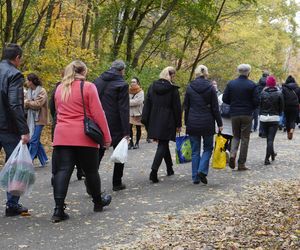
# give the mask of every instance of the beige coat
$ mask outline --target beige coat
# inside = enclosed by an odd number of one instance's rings
[[[129,94],[130,102],[130,115],[131,117],[136,116],[141,116],[142,114],[143,107],[144,103],[144,92],[142,89],[141,91],[134,95],[133,94]]]
[[[28,109],[40,110],[39,115],[39,121],[36,122],[36,125],[47,125],[48,123],[48,99],[46,90],[43,88],[42,88],[36,100],[30,100],[26,99],[25,102],[25,108]]]

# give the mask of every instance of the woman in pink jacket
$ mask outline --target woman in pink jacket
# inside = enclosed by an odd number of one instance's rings
[[[64,203],[70,179],[75,165],[81,167],[86,176],[86,182],[87,188],[90,192],[93,199],[95,212],[99,212],[112,201],[110,195],[101,196],[101,188],[100,177],[98,171],[99,145],[90,138],[84,132],[84,113],[80,85],[82,80],[84,82],[83,93],[87,116],[97,124],[103,133],[105,147],[109,147],[111,143],[111,138],[105,115],[100,102],[96,88],[92,83],[85,81],[87,70],[86,65],[80,61],[74,61],[66,67],[63,78],[55,93],[55,104],[57,112],[57,124],[54,132],[52,164],[54,177],[53,182],[55,204],[56,204],[52,218],[53,223],[68,219],[69,217],[64,211],[65,207]]]

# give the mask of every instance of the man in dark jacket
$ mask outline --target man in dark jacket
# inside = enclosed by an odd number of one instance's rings
[[[241,141],[240,153],[238,161],[238,170],[247,170],[245,164],[247,159],[248,147],[250,138],[250,134],[252,125],[252,116],[253,112],[258,105],[258,97],[255,83],[248,79],[251,70],[251,66],[247,64],[240,64],[237,69],[239,74],[238,78],[229,82],[224,92],[223,97],[223,102],[230,105],[230,114],[232,122],[233,140],[230,155],[229,165],[233,170],[235,167],[235,161],[240,143]]]
[[[125,73],[125,64],[122,60],[117,60],[112,63],[112,67],[95,80],[95,82],[102,105],[105,112],[111,135],[112,139],[112,145],[114,149],[121,140],[125,137],[129,138],[130,131],[129,126],[129,98],[128,85],[123,78]],[[124,169],[124,164],[118,163],[114,163],[113,182],[113,190],[117,191],[125,189],[126,187],[122,182],[123,171]],[[104,154],[104,149],[100,148],[100,162]]]
[[[24,81],[24,77],[21,72],[17,69],[21,64],[22,51],[21,47],[16,44],[8,44],[6,48],[4,48],[2,58],[3,59],[0,63],[0,87],[1,91],[0,100],[0,143],[6,153],[6,162],[21,139],[23,144],[27,144],[29,141],[29,129],[25,117],[24,108],[24,92],[23,87]],[[13,216],[28,212],[27,208],[18,203],[20,197],[7,193],[6,211],[5,212],[6,216]]]

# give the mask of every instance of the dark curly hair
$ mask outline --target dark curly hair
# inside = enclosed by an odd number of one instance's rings
[[[41,80],[39,78],[36,74],[32,73],[30,73],[29,75],[28,73],[27,80],[32,82],[35,86],[41,86],[42,84]]]

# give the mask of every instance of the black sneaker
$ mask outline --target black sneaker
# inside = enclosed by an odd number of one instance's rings
[[[118,191],[126,189],[126,186],[123,184],[117,186],[113,186],[113,191]]]
[[[152,170],[150,174],[150,175],[149,179],[154,183],[158,183],[159,181],[157,176],[157,172],[155,172]]]
[[[275,159],[277,155],[277,153],[275,153],[271,155],[271,160],[274,161],[275,161]]]
[[[193,184],[197,184],[196,185],[201,183],[199,182],[201,181],[193,181]]]
[[[170,176],[174,175],[174,171],[172,167],[168,169],[167,170],[167,176]]]
[[[13,207],[7,206],[5,212],[5,216],[9,217],[13,216],[17,216],[22,214],[23,213],[28,213],[28,208],[25,207],[20,204],[17,204],[19,205]]]
[[[62,206],[64,207],[55,207],[53,215],[51,219],[51,220],[53,223],[57,223],[62,221],[67,220],[69,219],[69,215],[66,213],[64,211],[66,207],[66,205]]]
[[[229,166],[231,169],[235,169],[236,166],[235,159],[234,157],[230,157],[229,160]]]
[[[108,206],[111,202],[112,199],[111,195],[107,194],[106,194],[102,196],[101,199],[101,203],[95,203],[94,206],[94,212],[99,212],[103,211],[103,207]]]
[[[264,162],[264,165],[270,165],[271,163],[267,158]]]
[[[205,174],[201,172],[199,172],[198,175],[200,179],[201,182],[205,184],[208,184],[208,182]]]

